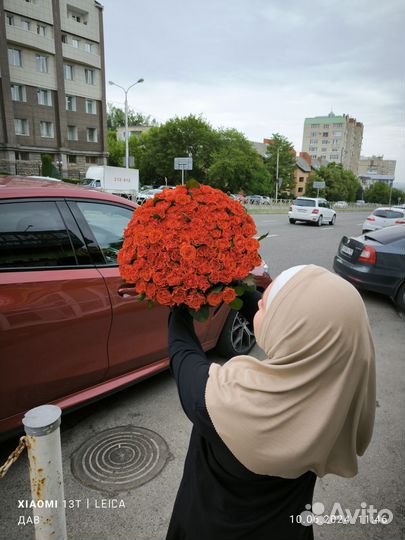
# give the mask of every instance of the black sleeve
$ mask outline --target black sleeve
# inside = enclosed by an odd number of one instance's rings
[[[258,302],[262,297],[262,293],[258,291],[252,292],[246,292],[242,297],[243,305],[240,311],[242,315],[246,318],[251,325],[253,325],[253,319],[258,309]]]
[[[176,381],[177,386],[181,403],[184,410],[189,419],[194,423],[196,420],[196,413],[197,409],[205,408],[205,391],[210,363],[207,358],[195,333],[192,317],[185,308],[177,308],[172,311],[169,320],[169,345],[170,367],[172,373]]]

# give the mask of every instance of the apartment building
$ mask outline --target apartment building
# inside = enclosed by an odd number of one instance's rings
[[[103,8],[97,1],[90,0],[0,0],[0,170],[15,174],[40,174],[41,155],[50,154],[63,176],[73,177],[84,173],[90,164],[105,164],[107,155],[106,108],[103,32]]]
[[[374,156],[368,157],[361,156],[359,161],[358,174],[360,176],[365,176],[370,174],[374,174],[395,177],[396,160],[385,160],[383,155],[377,156],[372,155]]]
[[[357,121],[347,115],[336,116],[332,111],[328,116],[323,116],[306,118],[304,124],[302,151],[307,153],[314,159],[319,159],[342,164],[343,168],[350,170],[357,175],[358,171],[364,127],[362,123]]]

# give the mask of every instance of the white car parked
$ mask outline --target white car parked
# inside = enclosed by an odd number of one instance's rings
[[[319,226],[325,223],[329,223],[330,225],[334,225],[336,218],[336,213],[330,206],[330,205],[326,199],[320,198],[298,197],[292,204],[288,213],[289,221],[292,225],[299,221],[311,222]]]
[[[394,225],[401,224],[405,224],[405,209],[400,208],[396,207],[382,207],[374,210],[366,219],[363,224],[362,229],[363,233],[376,230]]]

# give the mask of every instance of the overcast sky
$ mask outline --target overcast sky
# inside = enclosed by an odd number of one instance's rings
[[[405,85],[404,0],[397,0],[103,0],[106,59],[106,78],[126,87],[141,77],[146,81],[134,87],[129,94],[129,106],[162,122],[175,116],[200,114],[214,127],[235,127],[252,140],[261,141],[276,131],[284,135],[301,151],[304,117],[326,115],[332,110],[338,115],[345,113],[364,123],[362,155],[383,155],[387,159],[397,159],[396,181],[405,185],[405,131],[404,108]],[[125,94],[117,88],[107,85],[107,101],[119,106],[123,104]]]

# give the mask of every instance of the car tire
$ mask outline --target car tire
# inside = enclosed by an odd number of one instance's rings
[[[289,223],[291,224],[295,224],[296,222],[296,220],[291,218],[289,218]]]
[[[256,340],[250,323],[238,312],[234,310],[231,310],[226,321],[217,344],[217,350],[220,355],[226,358],[230,358],[234,356],[248,354],[255,344]]]
[[[321,214],[317,222],[316,223],[317,226],[320,227],[322,226],[323,222],[323,217]]]
[[[336,220],[336,215],[335,213],[330,221],[330,225],[334,226],[333,225],[335,224]]]
[[[403,283],[399,289],[395,299],[395,302],[400,311],[405,312],[405,283]]]

